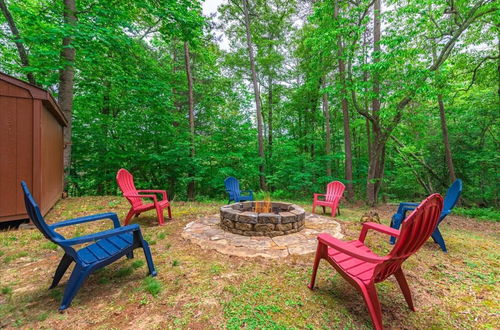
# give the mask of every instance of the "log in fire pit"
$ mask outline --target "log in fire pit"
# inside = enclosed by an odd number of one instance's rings
[[[243,202],[226,205],[220,208],[221,223],[220,224],[223,229],[236,234],[248,236],[266,236],[271,237],[290,234],[300,231],[304,228],[305,214],[305,210],[294,204],[281,202],[259,201],[251,202]]]

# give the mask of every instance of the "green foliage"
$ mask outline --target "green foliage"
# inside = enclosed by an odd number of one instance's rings
[[[482,220],[496,222],[500,222],[500,213],[498,209],[490,208],[464,208],[456,207],[453,211],[455,214],[472,218]]]
[[[345,178],[345,152],[341,104],[343,97],[342,88],[347,87],[353,157],[353,183],[357,199],[364,199],[369,162],[368,143],[376,138],[373,125],[369,133],[363,111],[371,111],[374,76],[381,80],[381,109],[377,116],[382,127],[404,145],[399,147],[387,135],[382,197],[391,200],[420,200],[431,191],[444,193],[449,183],[436,95],[443,95],[449,137],[456,173],[464,182],[464,200],[482,207],[498,208],[498,138],[499,134],[498,59],[498,2],[486,1],[474,12],[477,17],[463,32],[439,69],[433,69],[434,55],[443,52],[451,34],[477,2],[455,1],[452,11],[446,1],[383,1],[381,53],[374,53],[372,43],[372,1],[362,0],[352,3],[339,0],[339,15],[334,19],[334,1],[319,0],[314,2],[249,0],[252,39],[254,44],[264,123],[266,180],[273,198],[307,199],[315,192],[323,192],[327,182]],[[62,24],[62,2],[53,0],[6,1],[29,53],[30,66],[21,67],[14,41],[7,28],[0,35],[0,70],[22,78],[31,71],[39,84],[57,95],[59,71],[65,64],[60,59],[62,39],[71,35],[76,53],[72,129],[72,157],[68,189],[72,196],[118,194],[115,177],[118,168],[126,168],[133,173],[138,188],[167,189],[170,199],[185,200],[187,184],[194,179],[197,200],[222,199],[225,195],[223,181],[228,176],[238,177],[243,189],[259,190],[259,164],[252,90],[249,84],[248,53],[240,3],[227,1],[218,8],[219,22],[201,14],[202,2],[198,0],[77,1],[78,20],[75,28]],[[186,68],[184,61],[184,42],[189,43],[194,84],[195,116],[195,156],[190,155]],[[324,95],[328,101],[331,131],[331,154],[326,154],[326,121],[322,101]],[[342,58],[347,66],[347,85],[339,83],[337,63]],[[216,36],[223,31],[229,46],[222,50]],[[412,101],[402,110],[397,107],[406,96]],[[121,201],[115,200],[102,208],[115,208]],[[345,50],[340,58],[338,50],[339,37]],[[328,162],[333,170],[330,176],[325,173]],[[4,17],[0,14],[0,25],[6,27]],[[43,249],[56,249],[45,242]],[[432,174],[424,164],[434,169]]]

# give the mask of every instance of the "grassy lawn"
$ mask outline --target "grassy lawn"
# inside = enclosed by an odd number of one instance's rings
[[[371,323],[361,296],[325,263],[320,266],[316,290],[312,292],[306,286],[310,277],[313,255],[272,260],[257,258],[248,259],[222,255],[188,243],[181,238],[182,228],[198,216],[217,213],[221,203],[187,203],[177,202],[173,204],[174,220],[161,227],[156,226],[154,210],[133,221],[140,223],[145,237],[150,243],[158,274],[156,278],[146,277],[147,270],[143,254],[137,249],[135,260],[122,259],[92,275],[80,290],[69,309],[61,314],[57,310],[70,270],[55,290],[47,290],[62,253],[61,249],[47,240],[36,230],[0,231],[0,327],[53,328],[195,328],[302,329],[371,328]],[[499,223],[458,216],[449,216],[440,227],[450,252],[445,254],[430,239],[415,256],[405,262],[403,266],[413,293],[417,312],[410,312],[394,278],[377,285],[382,306],[384,325],[389,328],[500,328],[499,249]],[[50,222],[101,212],[117,212],[122,220],[129,208],[123,198],[111,197],[70,198],[60,201],[46,218]],[[347,239],[355,238],[361,226],[359,220],[366,207],[342,207],[341,223]],[[61,229],[61,233],[67,237],[87,234],[110,228],[111,222],[103,221]],[[387,253],[391,247],[386,236],[372,232],[367,239],[367,244],[380,253]],[[397,206],[380,206],[377,211],[386,225]],[[311,206],[300,202],[309,212]]]

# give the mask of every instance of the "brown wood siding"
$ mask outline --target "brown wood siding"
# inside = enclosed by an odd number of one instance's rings
[[[32,142],[33,138],[33,133],[32,129],[33,125],[33,114],[31,110],[33,105],[33,100],[29,99],[22,99],[18,98],[17,103],[17,174],[16,178],[17,214],[24,214],[26,213],[23,194],[20,184],[23,180],[31,187],[33,183],[32,177],[33,159],[33,146]]]
[[[63,129],[54,116],[50,113],[48,109],[43,106],[41,108],[41,197],[41,208],[43,213],[47,212],[61,196],[63,189]]]
[[[29,91],[0,80],[0,95],[5,96],[20,98],[26,98],[31,99],[32,97]]]
[[[47,91],[0,72],[0,222],[28,218],[24,205],[24,200],[20,184],[22,180],[26,181],[35,198],[39,202],[42,213],[48,212],[61,196],[63,187],[63,126],[66,126],[67,122],[58,105]]]
[[[30,99],[0,96],[0,175],[0,222],[3,217],[9,216],[13,216],[25,213],[22,191],[19,182],[24,179],[30,186],[32,182],[32,105],[33,101]]]

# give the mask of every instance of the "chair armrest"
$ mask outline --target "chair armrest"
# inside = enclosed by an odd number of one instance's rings
[[[66,239],[59,242],[62,246],[69,246],[81,244],[89,242],[95,241],[109,237],[116,236],[120,234],[137,231],[140,231],[140,228],[138,224],[135,224],[122,227],[104,231],[97,233],[74,238],[70,239]]]
[[[161,193],[162,195],[162,199],[164,200],[168,200],[167,192],[164,190],[138,190],[138,192],[143,193],[141,192],[150,193]]]
[[[124,197],[128,197],[145,198],[149,198],[153,199],[156,204],[157,201],[157,196],[153,194],[144,195],[136,194],[124,194]]]
[[[105,219],[109,219],[113,220],[114,228],[118,228],[120,227],[120,223],[118,218],[116,214],[114,213],[101,213],[103,214],[99,214],[81,217],[63,221],[53,224],[49,226],[50,228],[54,229],[62,227],[67,226],[84,223],[94,221]]]
[[[345,242],[335,238],[325,233],[321,233],[317,238],[320,244],[324,244],[337,250],[348,255],[367,262],[374,263],[379,263],[385,261],[388,257],[381,257],[377,256],[375,257],[372,255],[367,253],[362,250],[351,245]]]
[[[370,229],[396,237],[398,237],[401,231],[384,225],[383,225],[372,222],[367,222],[363,224],[363,226],[361,232],[360,231],[359,241],[364,242],[365,239],[368,231]]]
[[[415,206],[415,207],[419,205],[419,203],[407,202],[402,202],[398,205],[401,206]]]
[[[318,200],[318,197],[323,196],[326,198],[326,194],[321,194],[315,193],[313,194],[314,200]]]

